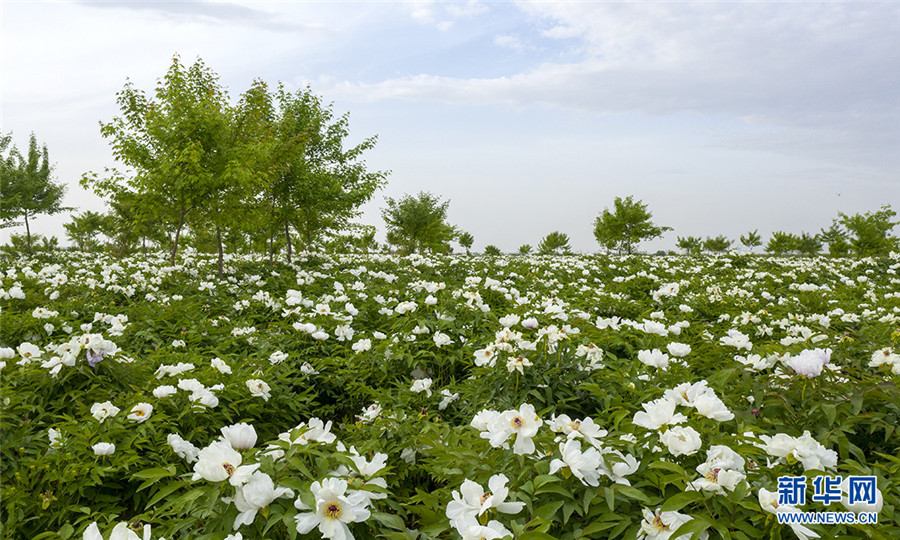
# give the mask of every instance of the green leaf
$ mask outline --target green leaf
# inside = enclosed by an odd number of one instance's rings
[[[402,531],[406,529],[404,522],[399,516],[380,512],[372,512],[371,515],[375,520],[392,529]]]
[[[703,495],[697,491],[685,491],[685,492],[677,494],[669,498],[662,504],[661,509],[663,511],[677,511],[694,502],[696,502],[704,499]]]

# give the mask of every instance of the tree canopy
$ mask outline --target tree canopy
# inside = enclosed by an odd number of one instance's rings
[[[613,211],[606,209],[595,219],[594,235],[600,245],[610,251],[615,250],[620,254],[631,254],[635,246],[642,241],[657,238],[672,228],[654,225],[651,220],[652,214],[647,208],[646,204],[640,201],[634,202],[632,195],[625,198],[615,197]]]
[[[458,230],[447,222],[447,213],[450,201],[441,201],[440,197],[427,192],[420,192],[417,196],[406,195],[400,199],[386,198],[387,207],[381,210],[386,225],[388,243],[396,246],[404,253],[422,252],[426,250],[442,253],[450,250],[449,243],[458,236]]]
[[[30,137],[27,155],[23,156],[13,144],[10,148],[12,135],[0,135],[0,227],[5,228],[20,225],[21,217],[26,228],[27,250],[31,253],[32,243],[29,219],[40,214],[54,214],[70,209],[62,206],[62,202],[65,191],[65,185],[53,181],[47,145],[40,146],[33,132]]]
[[[539,254],[556,254],[569,253],[571,250],[569,243],[569,236],[559,231],[554,231],[544,237],[539,244],[537,249]]]
[[[265,82],[257,80],[232,104],[217,75],[199,59],[192,66],[184,66],[177,55],[151,96],[129,82],[116,97],[122,114],[101,125],[101,134],[110,140],[115,158],[134,172],[130,176],[113,169],[103,177],[93,172],[82,177],[82,184],[118,201],[141,201],[140,209],[128,204],[129,221],[137,227],[150,219],[165,226],[173,262],[185,227],[213,239],[219,254],[219,271],[221,276],[223,245],[227,240],[231,246],[251,245],[259,238],[273,256],[276,235],[283,234],[289,260],[293,234],[296,230],[308,248],[325,232],[342,230],[385,181],[387,172],[369,172],[361,155],[375,145],[375,136],[347,149],[343,145],[349,134],[349,115],[338,117],[308,88],[290,94],[281,86],[272,92]]]

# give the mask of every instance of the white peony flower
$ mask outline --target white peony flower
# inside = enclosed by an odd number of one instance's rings
[[[105,456],[112,455],[116,450],[115,444],[111,443],[104,442],[100,442],[91,446],[96,456]]]
[[[125,418],[140,423],[146,421],[150,416],[154,407],[148,403],[139,403],[131,409],[130,414]]]
[[[246,450],[254,447],[257,440],[257,435],[254,426],[243,422],[220,428],[223,437],[231,446],[234,450]]]
[[[660,436],[660,441],[665,444],[669,452],[674,456],[687,455],[691,455],[697,452],[701,448],[702,444],[699,434],[694,428],[690,427],[675,426],[670,428]]]
[[[319,482],[313,482],[311,489],[315,502],[315,511],[298,513],[295,517],[297,531],[301,534],[305,534],[317,527],[323,537],[335,540],[351,540],[353,536],[346,523],[363,522],[369,518],[371,512],[366,508],[367,500],[364,495],[359,492],[347,493],[347,483],[345,479],[327,478]],[[298,498],[295,502],[295,507],[300,510],[312,510]]]

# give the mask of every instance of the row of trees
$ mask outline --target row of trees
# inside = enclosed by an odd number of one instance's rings
[[[186,67],[176,55],[168,71],[150,96],[129,82],[116,98],[122,115],[100,125],[102,135],[110,141],[115,158],[127,168],[127,172],[107,168],[104,174],[86,173],[81,183],[109,200],[111,208],[101,232],[121,244],[148,243],[168,245],[173,263],[183,235],[189,228],[197,244],[217,250],[221,272],[223,251],[241,252],[261,247],[273,256],[282,246],[289,261],[296,240],[311,249],[329,235],[346,229],[362,205],[386,182],[387,171],[368,171],[362,155],[376,144],[376,136],[345,149],[344,145],[349,133],[349,115],[338,116],[308,88],[291,93],[280,84],[274,90],[258,79],[232,104],[217,75],[200,60]],[[97,230],[98,216],[83,213],[67,229],[77,243],[86,241],[85,230]]]
[[[776,256],[793,255],[818,255],[826,244],[831,256],[881,256],[900,248],[900,241],[890,233],[897,222],[891,220],[897,215],[888,205],[877,211],[851,215],[840,213],[828,230],[824,229],[818,234],[803,233],[799,235],[782,231],[774,232],[764,248],[766,252]],[[388,198],[388,207],[381,212],[388,228],[388,241],[407,253],[418,251],[450,252],[450,242],[455,240],[469,254],[475,238],[469,233],[462,231],[446,222],[449,203],[432,194],[423,192],[415,196],[407,195],[398,201]],[[631,255],[641,242],[659,237],[672,228],[653,224],[648,205],[629,196],[624,198],[616,197],[612,207],[604,209],[594,222],[594,234],[597,241],[606,251]],[[735,243],[724,235],[703,238],[691,236],[677,238],[677,247],[689,255],[698,255],[704,252],[723,253],[732,248]],[[545,236],[537,246],[537,254],[559,254],[571,252],[568,235],[555,230]],[[740,243],[751,251],[763,244],[762,237],[754,230],[740,237]],[[502,252],[496,245],[487,245],[483,252],[488,255],[497,255]],[[523,256],[532,252],[532,245],[525,244],[517,250]]]
[[[783,231],[774,231],[764,247],[765,252],[776,256],[795,255],[816,256],[827,247],[829,255],[842,256],[852,255],[860,257],[885,255],[891,251],[900,249],[898,238],[891,235],[891,231],[898,222],[892,221],[897,213],[888,206],[883,206],[880,210],[851,215],[840,213],[829,228],[814,234],[804,232],[799,235]],[[677,238],[677,247],[687,254],[697,255],[703,252],[720,253],[727,251],[732,247],[733,241],[722,234],[718,236],[703,238],[691,236]],[[763,245],[762,239],[756,230],[739,237],[740,244],[750,250]]]

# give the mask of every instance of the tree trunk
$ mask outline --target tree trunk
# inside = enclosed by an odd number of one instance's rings
[[[177,251],[180,234],[184,223],[185,213],[184,209],[182,209],[180,215],[179,223],[176,231],[172,248],[171,255],[171,265],[174,266],[175,264],[175,259]]]
[[[146,237],[144,236],[145,237],[141,237],[141,243],[142,255],[146,255]]]
[[[285,229],[286,247],[287,263],[291,265],[292,251],[292,246],[290,236],[290,227],[288,221],[285,221]]]
[[[221,227],[217,225],[216,229],[217,241],[218,255],[217,276],[218,280],[222,281],[223,275],[223,248],[221,231]]]
[[[27,242],[28,250],[29,254],[32,254],[32,245],[30,233],[30,227],[28,219],[28,214],[27,209],[24,214],[24,218],[26,229]]]
[[[274,239],[275,235],[273,230],[269,237],[269,261],[270,267],[274,265]]]

